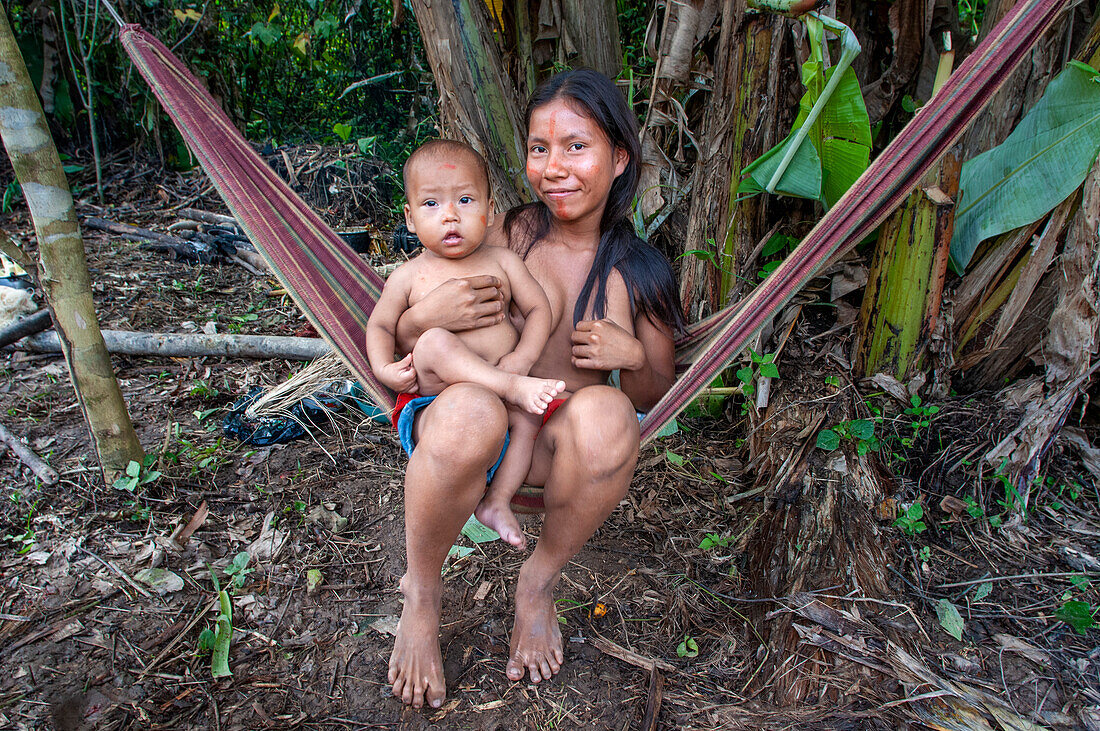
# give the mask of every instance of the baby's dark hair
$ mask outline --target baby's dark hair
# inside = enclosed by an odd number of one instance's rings
[[[409,156],[404,165],[402,171],[404,191],[407,198],[409,191],[409,173],[415,163],[421,161],[455,160],[464,156],[469,160],[473,162],[487,192],[490,188],[488,168],[485,158],[471,146],[461,141],[445,139],[435,139],[424,143]]]
[[[621,92],[607,76],[590,69],[580,69],[557,74],[535,90],[526,109],[525,122],[528,131],[535,110],[558,99],[566,100],[576,112],[590,118],[608,137],[612,146],[627,151],[628,159],[624,172],[616,177],[610,189],[600,225],[600,239],[593,263],[577,300],[573,315],[574,325],[589,313],[596,319],[605,317],[607,280],[613,270],[619,271],[630,294],[634,311],[666,325],[677,334],[684,332],[685,322],[675,278],[667,259],[660,251],[637,236],[632,223],[632,204],[640,178],[641,156],[636,118]],[[509,240],[518,225],[528,243],[520,253],[524,258],[551,230],[552,214],[544,202],[537,201],[511,210],[506,215],[504,226]]]

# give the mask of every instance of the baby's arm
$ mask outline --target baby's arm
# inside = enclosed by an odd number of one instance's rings
[[[497,363],[500,369],[526,376],[541,354],[549,337],[552,324],[552,314],[549,302],[542,288],[529,271],[521,258],[512,251],[495,247],[501,265],[510,282],[512,301],[524,318],[524,324],[516,348]]]
[[[407,271],[412,268],[411,263],[397,269],[390,275],[368,320],[366,331],[366,346],[368,359],[372,370],[382,384],[400,393],[415,391],[417,379],[410,354],[399,361],[394,361],[397,322],[408,308],[411,279]]]

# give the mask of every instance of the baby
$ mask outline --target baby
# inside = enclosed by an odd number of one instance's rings
[[[506,248],[481,245],[494,216],[487,166],[480,154],[462,142],[436,139],[418,148],[408,159],[403,170],[407,202],[404,209],[407,228],[418,236],[425,251],[390,274],[366,327],[366,346],[371,368],[380,382],[400,394],[415,392],[422,396],[436,396],[449,386],[462,382],[477,384],[497,394],[509,407],[509,445],[475,514],[479,521],[496,531],[505,542],[523,549],[526,540],[509,504],[529,470],[534,441],[542,422],[538,417],[565,388],[563,381],[527,377],[528,372],[540,355],[550,333],[552,317],[548,299],[519,256]],[[396,327],[403,312],[447,280],[490,274],[499,279],[506,313],[513,304],[523,318],[522,334],[506,318],[498,324],[455,333],[437,327],[423,332],[410,352],[397,360]]]

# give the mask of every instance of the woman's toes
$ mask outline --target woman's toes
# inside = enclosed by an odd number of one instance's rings
[[[521,667],[515,659],[509,661],[506,670],[506,676],[513,681],[518,681],[522,679],[524,672],[522,666]]]
[[[538,668],[536,664],[532,663],[528,667],[529,676],[532,683],[539,683],[542,679]]]

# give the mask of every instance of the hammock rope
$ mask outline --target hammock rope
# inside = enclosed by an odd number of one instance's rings
[[[871,233],[909,194],[938,159],[957,140],[1003,82],[1062,11],[1068,0],[1025,0],[1017,5],[951,76],[938,94],[928,102],[786,259],[747,299],[692,326],[686,337],[677,343],[677,361],[691,364],[642,422],[642,443],[646,443],[674,418],[739,354],[749,339],[831,259],[849,250]],[[165,46],[137,25],[122,25],[120,41],[250,239],[307,318],[337,352],[378,405],[393,409],[393,396],[371,373],[365,352],[365,325],[384,283],[257,154],[199,82]]]

